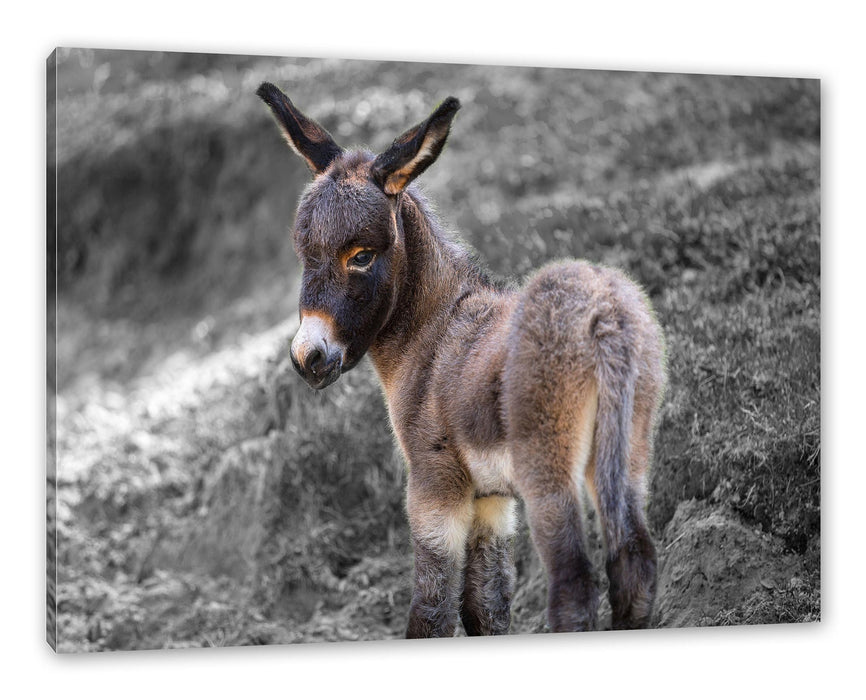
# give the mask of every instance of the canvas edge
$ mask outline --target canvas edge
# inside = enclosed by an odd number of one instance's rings
[[[56,325],[56,255],[47,254],[46,277],[46,491],[46,642],[57,653],[56,551],[57,547],[56,505],[56,476],[57,470],[56,445]],[[56,251],[57,239],[56,212],[56,154],[57,102],[56,98],[57,76],[57,48],[46,58],[46,251]]]

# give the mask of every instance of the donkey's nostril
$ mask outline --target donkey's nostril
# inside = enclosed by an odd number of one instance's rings
[[[327,355],[327,346],[323,347],[310,347],[301,361],[297,361],[292,352],[292,360],[297,370],[309,385],[315,389],[320,389],[334,382],[340,375],[342,365],[341,361],[342,357],[339,352],[333,355]]]
[[[321,372],[324,364],[325,356],[319,349],[312,349],[307,355],[305,362],[307,368],[313,375],[318,376]]]

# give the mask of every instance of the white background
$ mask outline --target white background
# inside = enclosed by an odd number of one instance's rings
[[[594,3],[593,7],[543,0],[475,6],[469,2],[386,3],[378,10],[368,2],[276,3],[185,3],[154,0],[146,3],[86,2],[7,4],[4,10],[0,167],[3,217],[0,232],[2,431],[0,511],[2,540],[2,691],[5,697],[132,698],[291,696],[511,697],[578,696],[637,693],[639,697],[849,697],[862,691],[864,551],[862,536],[865,461],[859,447],[864,430],[862,349],[864,197],[864,26],[854,3],[648,2]],[[822,481],[823,623],[810,625],[417,642],[383,642],[283,647],[55,656],[44,641],[44,368],[45,346],[44,267],[45,59],[55,46],[209,51],[223,53],[445,61],[450,62],[813,77],[822,79],[823,138],[822,315]],[[303,3],[314,11],[297,13]]]

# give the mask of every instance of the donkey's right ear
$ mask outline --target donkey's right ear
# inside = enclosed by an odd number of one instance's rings
[[[445,144],[453,118],[460,107],[459,99],[450,96],[424,121],[407,131],[396,139],[388,150],[376,157],[371,168],[372,176],[386,194],[395,195],[404,190],[408,184],[428,168],[439,156]]]
[[[260,85],[256,93],[270,108],[286,140],[296,153],[303,157],[314,174],[318,174],[326,170],[333,160],[343,153],[343,149],[336,144],[328,132],[317,123],[301,113],[281,90],[271,83],[265,82]]]

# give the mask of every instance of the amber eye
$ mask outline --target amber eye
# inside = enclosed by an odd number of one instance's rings
[[[348,261],[348,266],[356,268],[366,268],[371,264],[375,256],[375,252],[368,250],[363,250],[352,256]]]

